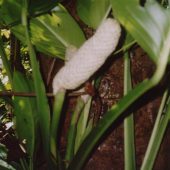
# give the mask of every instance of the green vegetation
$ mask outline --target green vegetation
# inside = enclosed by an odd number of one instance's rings
[[[41,154],[45,161],[45,165],[50,169],[56,169],[81,170],[92,151],[109,128],[136,100],[159,83],[162,78],[169,63],[170,47],[170,1],[163,1],[148,0],[142,7],[138,0],[105,0],[101,1],[97,0],[89,1],[77,0],[77,8],[78,14],[82,21],[89,26],[96,29],[104,19],[111,15],[117,19],[121,24],[126,34],[123,45],[115,53],[124,52],[124,63],[125,67],[124,74],[124,96],[104,114],[103,118],[94,126],[92,120],[88,118],[91,102],[91,96],[86,103],[79,97],[72,117],[67,139],[68,142],[65,155],[60,155],[60,150],[58,143],[61,137],[58,129],[63,126],[60,121],[62,109],[65,99],[65,90],[56,94],[52,112],[50,109],[50,105],[47,99],[45,87],[36,56],[36,51],[64,60],[65,52],[66,48],[70,45],[80,47],[85,40],[85,37],[82,30],[65,8],[56,0],[42,1],[14,0],[0,0],[0,26],[1,30],[0,39],[0,58],[4,64],[0,76],[0,92],[2,94],[8,90],[15,92],[35,93],[36,97],[20,96],[16,96],[10,97],[1,95],[0,102],[0,124],[9,121],[6,115],[10,108],[14,114],[12,121],[14,124],[13,128],[15,135],[19,140],[27,155],[18,162],[7,162],[7,150],[4,145],[0,145],[0,168],[8,170],[33,170],[37,168],[41,162],[37,162],[40,153],[38,146],[41,145]],[[170,112],[169,89],[168,85],[164,93],[151,138],[141,168],[143,170],[150,170],[152,169],[164,134],[170,118]],[[134,88],[132,88],[131,81],[130,66],[128,50],[134,43],[138,44],[146,51],[150,58],[155,64],[156,68],[155,72],[151,78],[147,79],[140,83]],[[125,132],[124,130],[125,144],[125,170],[136,170],[135,155],[133,113],[124,119]],[[24,56],[29,56],[29,60],[30,64],[24,64],[25,68],[25,72],[21,72],[19,69],[11,67],[10,49],[8,48],[9,42],[9,34],[14,34],[21,43],[21,56],[18,61],[22,64]],[[8,81],[4,82],[4,76],[8,76]]]

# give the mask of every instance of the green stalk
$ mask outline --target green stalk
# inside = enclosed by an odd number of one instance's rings
[[[106,12],[101,21],[101,24],[108,16],[109,12],[110,12],[112,7],[111,4],[110,4],[107,9]]]
[[[169,122],[169,119],[170,109],[169,109],[165,116],[162,119],[158,127],[158,130],[155,136],[155,139],[150,149],[150,153],[148,157],[148,160],[144,163],[146,164],[143,164],[141,169],[144,170],[152,170],[153,168],[154,163],[158,152],[163,138],[165,131]]]
[[[26,159],[20,159],[20,162],[23,170],[29,170],[28,166],[25,160]]]
[[[0,34],[0,55],[2,59],[3,64],[6,70],[8,78],[9,78],[9,81],[12,87],[12,72],[9,62],[7,58],[7,56],[4,49],[3,44],[2,37]]]
[[[76,132],[77,124],[79,116],[81,112],[82,111],[85,104],[81,97],[79,97],[76,105],[74,113],[73,113],[70,126],[67,139],[67,147],[65,159],[67,163],[68,162],[69,163],[72,159],[74,155],[75,144]],[[68,167],[68,164],[67,165]]]
[[[49,139],[50,135],[50,112],[48,102],[45,91],[45,87],[40,73],[39,66],[39,65],[36,58],[36,54],[32,45],[30,38],[28,26],[27,15],[27,1],[25,0],[23,0],[22,9],[22,22],[24,29],[25,27],[25,32],[26,42],[29,50],[29,54],[31,62],[32,69],[33,74],[34,84],[36,95],[37,97],[36,98],[39,117],[39,123],[42,137],[43,141],[43,147],[46,159],[48,162],[49,164],[50,156],[50,143]]]
[[[62,111],[63,104],[64,102],[65,94],[65,90],[61,91],[60,91],[56,94],[55,98],[54,109],[52,118],[51,129],[50,144],[50,148],[51,152],[56,160],[58,160],[57,155],[58,157],[58,149],[56,145],[57,145],[58,134],[59,128],[60,119]]]
[[[135,150],[134,133],[134,117],[132,112],[130,115],[125,118],[124,123],[124,143],[125,161],[125,170],[134,170],[136,169],[135,154]],[[128,93],[132,88],[131,79],[130,66],[130,62],[128,52],[126,52],[124,56],[124,95],[128,94]]]
[[[170,32],[169,30],[167,37],[167,38],[164,42],[162,49],[158,55],[159,57],[157,63],[157,68],[153,76],[150,80],[145,80],[141,83],[138,85],[132,90],[116,104],[104,115],[103,119],[101,119],[97,125],[91,132],[84,141],[81,146],[70,165],[68,168],[70,170],[81,170],[85,162],[95,146],[99,141],[99,140],[102,136],[107,130],[116,120],[130,105],[147,91],[159,83],[159,82],[163,76],[168,62],[168,58],[170,51],[169,45],[170,43]]]
[[[90,128],[87,129],[88,123],[88,121],[90,109],[92,97],[90,95],[89,98],[87,102],[84,107],[83,111],[82,111],[79,119],[77,125],[77,130],[75,142],[74,153],[76,153],[80,145],[84,139],[85,134],[86,135],[85,133],[87,133],[86,130],[90,131]]]
[[[168,121],[168,117],[166,116],[170,113],[167,113],[166,114],[161,120],[161,116],[165,107],[167,99],[168,94],[168,90],[167,89],[164,93],[158,113],[154,126],[150,140],[147,148],[143,162],[141,168],[141,170],[146,170],[144,169],[150,170],[152,169],[157,153],[161,143],[164,132],[167,126]],[[170,112],[170,103],[169,105],[169,112]]]
[[[132,40],[132,41],[127,43],[124,45],[123,46],[123,47],[114,52],[114,56],[115,55],[123,51],[125,51],[135,44],[136,42],[137,44],[136,40]]]

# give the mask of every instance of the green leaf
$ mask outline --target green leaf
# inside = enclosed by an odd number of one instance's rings
[[[155,1],[151,3],[151,2],[146,3],[144,7],[142,7],[134,1],[130,0],[118,0],[120,1],[111,0],[113,11],[113,12],[118,19],[121,23],[135,39],[141,46],[149,55],[154,62],[157,63],[157,59],[159,55],[158,55],[166,38],[167,33],[168,33],[170,22],[170,11],[163,8],[156,2]]]
[[[57,5],[57,2],[60,0],[35,0],[37,1],[33,0],[29,0],[30,3],[28,11],[29,11],[29,13],[33,15],[33,14],[36,15],[47,12],[49,11]]]
[[[168,121],[170,114],[170,106],[168,98],[169,98],[169,91],[170,90],[166,89],[163,95],[162,99],[157,116],[155,122],[150,139],[145,154],[142,165],[141,166],[141,170],[150,169],[152,169],[155,161],[155,159],[157,155],[161,144],[163,139],[164,134],[168,124],[169,120]]]
[[[90,110],[92,97],[89,97],[88,101],[85,104],[84,108],[80,114],[77,125],[77,131],[76,136],[74,149],[74,153],[76,153],[85,136],[86,130],[87,132],[87,127],[89,123],[88,122]]]
[[[12,167],[13,166],[16,170],[23,170],[23,168],[21,166],[18,162],[14,162],[14,161],[10,163]]]
[[[14,97],[13,101],[14,103],[14,113],[16,117],[16,128],[17,134],[19,137],[19,138],[21,141],[26,140],[26,149],[31,158],[32,157],[33,157],[34,150],[35,136],[35,131],[34,116],[33,112],[34,112],[32,105],[31,99],[30,99],[26,97]],[[14,91],[23,92],[30,92],[30,90],[28,86],[28,83],[25,78],[22,74],[18,72],[14,72],[13,85],[14,83]]]
[[[0,91],[4,91],[5,89],[5,87],[1,80],[0,81]]]
[[[85,104],[81,97],[80,96],[77,100],[77,102],[74,112],[73,112],[70,125],[67,138],[67,146],[66,155],[65,157],[66,161],[70,162],[72,159],[74,155],[74,150],[76,145],[75,141],[76,137],[77,124],[79,117],[79,116],[82,111]]]
[[[0,169],[3,170],[17,170],[14,168],[5,161],[4,161],[0,159]]]
[[[21,11],[21,2],[23,1],[19,0],[4,0],[0,6],[0,20],[6,25],[8,25],[15,22],[20,21]]]
[[[9,61],[8,60],[7,53],[6,55],[5,49],[3,43],[2,37],[0,34],[0,54],[3,64],[8,76],[9,80],[9,81],[11,84],[12,87],[12,72]]]
[[[110,0],[78,0],[77,3],[77,8],[78,14],[80,17],[87,25],[96,29],[104,18],[106,17],[110,10]]]
[[[169,30],[167,33],[166,31],[166,37],[162,36],[161,43],[158,43],[152,44],[155,41],[152,39],[153,34],[152,30],[148,29],[146,31],[145,27],[146,27],[146,29],[149,24],[148,22],[148,18],[143,19],[143,8],[139,6],[137,6],[137,10],[139,8],[138,14],[134,13],[133,12],[132,18],[127,17],[127,22],[126,20],[124,20],[128,4],[125,4],[129,1],[121,0],[117,1],[112,1],[113,5],[115,3],[119,7],[120,13],[117,11],[117,17],[121,20],[123,17],[122,23],[125,24],[130,31],[132,31],[131,28],[133,28],[133,31],[137,33],[141,36],[136,38],[139,42],[139,43],[144,41],[143,38],[145,35],[144,33],[142,38],[142,34],[138,32],[144,30],[147,34],[149,37],[150,42],[146,42],[147,44],[146,46],[150,43],[154,46],[158,46],[158,44],[160,45],[159,50],[155,59],[156,64],[157,62],[157,67],[155,72],[151,79],[147,79],[142,82],[139,84],[125,96],[116,104],[112,106],[110,110],[106,113],[96,126],[88,135],[81,145],[78,151],[70,164],[68,169],[71,170],[78,170],[82,168],[89,155],[97,144],[101,138],[104,134],[109,128],[127,108],[133,103],[141,96],[147,91],[158,84],[162,78],[165,72],[167,65],[170,51],[170,25],[165,25],[168,26],[164,30]],[[166,11],[164,11],[166,18],[168,24],[170,22],[169,18],[169,14],[168,16]],[[129,5],[129,7],[128,11],[134,11],[135,6],[131,5],[131,9]],[[155,24],[153,17],[150,22]],[[147,49],[149,50],[153,53],[152,49]],[[157,7],[160,7],[157,3],[156,2]],[[161,7],[161,12],[163,10]],[[141,26],[141,22],[142,20],[142,24]],[[140,28],[144,28],[142,29],[140,30]],[[128,24],[127,26],[126,21]],[[129,22],[130,19],[131,22]],[[155,49],[155,47],[152,48]],[[133,2],[135,1],[130,1]],[[159,9],[158,12],[159,14]],[[161,32],[160,30],[159,33]]]
[[[7,151],[8,151],[5,145],[4,145],[0,143],[0,159],[6,160],[7,158]]]
[[[59,137],[59,132],[60,122],[62,111],[63,106],[64,102],[65,96],[66,91],[64,89],[63,91],[59,91],[56,95],[55,97],[55,101],[54,106],[52,119],[51,123],[50,140],[50,144],[51,154],[53,154],[53,157],[56,158],[56,161],[59,161],[58,157],[57,159],[58,149],[59,149],[57,145]]]
[[[1,22],[7,25],[13,25],[21,23],[21,17],[22,0],[5,0],[0,2],[0,18]],[[29,8],[28,12],[29,17],[33,17],[41,14],[44,13],[50,12],[51,9],[58,5],[58,0],[35,0],[37,1],[32,0],[28,0],[29,2]]]
[[[135,140],[134,129],[134,118],[133,113],[130,113],[124,120],[124,152],[125,166],[125,170],[134,170],[136,169],[135,154],[135,145],[134,138]],[[128,94],[128,92],[132,90],[131,72],[130,57],[128,53],[128,51],[127,50],[124,54],[124,95]],[[128,34],[126,36],[125,45],[132,41],[132,37]]]
[[[62,6],[58,6],[58,7],[51,15],[49,14],[44,15],[31,20],[30,22],[31,32],[31,39],[37,50],[44,53],[48,55],[50,55],[64,59],[66,47],[70,45],[75,45],[73,46],[79,47],[85,40],[84,34],[78,25],[67,11]],[[25,43],[25,34],[23,26],[19,25],[12,28],[12,31],[18,39]]]
[[[42,138],[43,146],[43,150],[45,154],[46,159],[49,165],[50,155],[50,109],[49,107],[45,89],[44,83],[42,79],[40,71],[39,64],[37,60],[35,51],[33,46],[31,42],[28,25],[27,16],[27,2],[25,1],[23,1],[24,7],[23,5],[22,12],[22,26],[23,24],[26,39],[26,43],[28,47],[28,52],[30,57],[32,69],[33,70],[32,74],[33,74],[34,85],[36,94],[36,98],[38,114],[39,120],[40,130]]]
[[[0,143],[0,169],[5,170],[16,170],[4,160],[8,159],[7,158],[7,151],[8,151],[5,145],[4,145]]]

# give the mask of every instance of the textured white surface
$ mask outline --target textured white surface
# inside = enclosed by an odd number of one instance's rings
[[[103,64],[108,57],[115,49],[118,43],[120,37],[121,31],[120,25],[119,24],[116,20],[109,18],[104,21],[99,27],[94,35],[89,39],[76,51],[76,49],[73,49],[73,52],[69,55],[66,51],[66,55],[69,59],[69,61],[65,63],[67,64],[61,68],[54,78],[53,83],[53,93],[57,93],[58,90],[63,89],[74,89],[78,87],[83,83],[89,79]]]

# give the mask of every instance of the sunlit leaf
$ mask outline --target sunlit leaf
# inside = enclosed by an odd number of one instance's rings
[[[126,0],[118,0],[120,1],[111,0],[114,15],[118,18],[121,23],[137,41],[149,55],[154,62],[158,61],[157,60],[158,55],[165,39],[168,31],[169,31],[170,21],[170,11],[162,7],[156,2],[155,1],[151,3],[151,2],[146,3],[144,7],[143,7],[136,3],[136,1]],[[124,6],[123,8],[121,7]]]
[[[56,56],[60,58],[64,58],[65,52],[66,47],[71,44],[77,47],[79,47],[85,40],[84,34],[83,33],[78,25],[71,16],[64,8],[60,6],[51,14],[52,15],[48,14],[44,15],[31,20],[30,24],[31,30],[32,42],[35,46],[37,50],[49,55]],[[24,28],[20,25],[13,27],[12,30],[16,37],[24,43],[25,43],[25,37]]]

